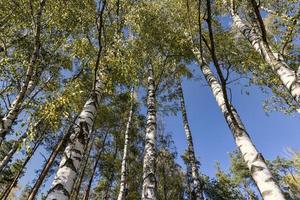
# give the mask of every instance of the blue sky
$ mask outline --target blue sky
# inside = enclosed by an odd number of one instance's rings
[[[232,151],[236,148],[232,135],[216,102],[208,86],[203,86],[204,81],[184,80],[183,85],[188,117],[193,136],[193,138],[196,154],[202,164],[201,168],[202,172],[213,177],[215,170],[215,162],[220,160],[222,168],[227,169],[230,163],[228,153]],[[274,159],[277,155],[282,156],[287,156],[286,148],[292,148],[296,150],[300,150],[300,142],[299,138],[300,128],[300,116],[298,113],[293,115],[287,115],[277,112],[273,112],[266,114],[262,107],[263,101],[268,97],[257,87],[251,87],[246,90],[250,92],[250,95],[241,92],[243,88],[243,84],[235,84],[230,86],[233,93],[233,103],[240,115],[254,143],[260,152],[264,155],[266,159]],[[167,132],[170,132],[173,137],[179,155],[183,153],[186,147],[186,143],[180,113],[176,116],[169,116],[164,118]],[[183,164],[182,160],[178,158],[178,163]],[[199,73],[199,68],[194,69]]]

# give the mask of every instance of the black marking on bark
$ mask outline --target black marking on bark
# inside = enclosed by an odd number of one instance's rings
[[[272,176],[268,178],[265,182],[275,182],[275,181]]]
[[[76,152],[74,153],[82,155],[81,151],[80,151],[76,149],[72,149],[71,151]]]
[[[260,161],[265,162],[265,160],[262,154],[260,153],[258,153],[255,157],[252,162],[255,162],[259,160]]]
[[[264,168],[260,166],[255,165],[251,165],[250,170],[251,174],[255,173],[255,172],[264,170]]]
[[[67,158],[63,166],[64,167],[65,166],[71,169],[72,170],[76,173],[77,173],[77,170],[74,164],[72,159],[71,158]]]
[[[93,123],[94,118],[90,117],[91,116],[86,116],[86,118],[90,119]]]
[[[61,183],[60,183],[56,185],[49,190],[49,194],[56,190],[58,191],[62,191],[65,196],[70,197],[70,194],[69,193]],[[55,200],[57,199],[53,199],[51,200]]]
[[[89,106],[93,105],[96,109],[97,108],[97,104],[95,100],[94,99],[87,104],[85,105]],[[92,96],[92,98],[93,98],[93,97]]]
[[[94,115],[95,114],[91,111],[87,110],[84,112],[86,112],[92,115],[93,117]]]
[[[79,161],[80,163],[82,159],[82,158],[78,156],[74,156],[73,158]]]
[[[86,135],[85,137],[85,132],[87,132],[88,134],[89,131],[87,123],[84,121],[85,122],[80,122],[80,130],[77,137],[79,142],[84,145],[85,145],[86,141],[85,139]]]

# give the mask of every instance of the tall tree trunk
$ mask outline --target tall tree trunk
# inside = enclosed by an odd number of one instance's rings
[[[297,72],[290,68],[282,56],[271,47],[267,41],[266,35],[262,33],[265,32],[264,27],[261,27],[262,32],[260,33],[256,26],[247,24],[243,21],[235,9],[234,0],[230,10],[233,21],[233,24],[244,36],[251,44],[252,46],[271,67],[273,71],[277,74],[280,79],[282,83],[287,89],[293,98],[297,103],[300,107],[300,66]],[[253,21],[253,12],[250,17]]]
[[[97,167],[100,160],[101,156],[97,156],[96,160],[93,167],[92,173],[89,180],[87,187],[84,193],[83,200],[88,200],[89,198],[90,192],[92,185],[93,179],[96,172]],[[102,154],[102,151],[101,152]]]
[[[104,192],[104,196],[103,200],[110,200],[110,193],[112,185],[112,184],[114,180],[115,175],[114,172],[111,172],[110,177],[105,188]]]
[[[191,191],[194,195],[194,199],[197,200],[203,200],[203,187],[201,179],[199,175],[198,167],[196,161],[196,157],[195,155],[193,141],[191,132],[187,116],[185,103],[184,96],[182,89],[182,86],[180,81],[179,80],[178,87],[178,93],[180,100],[180,102],[182,117],[184,128],[185,133],[188,145],[188,161],[191,169],[192,181],[193,185],[192,186],[192,191]]]
[[[70,197],[71,191],[74,185],[76,178],[82,159],[85,144],[87,139],[91,133],[93,128],[98,108],[101,98],[101,93],[104,87],[104,75],[103,70],[99,70],[100,61],[102,50],[102,43],[101,43],[103,23],[103,16],[104,10],[106,6],[106,1],[104,0],[102,3],[100,11],[97,16],[98,42],[99,47],[96,60],[94,72],[94,79],[91,97],[85,104],[79,116],[74,125],[72,125],[71,130],[72,133],[70,137],[70,141],[67,146],[65,150],[57,172],[51,188],[48,193],[46,200],[68,200]]]
[[[33,90],[35,86],[35,82],[33,79],[34,72],[34,67],[38,59],[40,54],[41,44],[40,38],[41,32],[41,20],[46,0],[42,0],[39,9],[37,13],[36,20],[35,41],[33,53],[30,59],[30,61],[26,72],[26,76],[23,84],[20,91],[14,100],[5,116],[1,119],[0,126],[0,147],[5,137],[9,131],[11,129],[12,125],[17,118],[21,108],[22,104],[24,101],[27,95],[29,95]]]
[[[75,183],[71,193],[70,199],[72,200],[76,200],[80,191],[81,184],[84,177],[86,168],[88,163],[89,157],[94,143],[94,139],[92,139],[87,146],[86,151],[85,149],[85,154],[83,163],[81,168],[80,169],[80,173]]]
[[[100,152],[98,154],[95,162],[93,167],[92,174],[90,177],[87,188],[86,189],[84,193],[83,200],[88,200],[89,198],[90,191],[94,176],[96,172],[97,167],[103,152],[105,148],[106,139],[108,134],[108,132],[106,132],[106,133],[103,140]]]
[[[152,65],[150,63],[148,70],[148,83],[147,106],[147,123],[146,132],[145,145],[143,165],[143,179],[142,196],[142,200],[156,200],[157,198],[156,189],[157,191],[156,185],[157,187],[156,178],[156,106],[155,87],[153,69]]]
[[[16,152],[17,151],[19,146],[28,135],[28,131],[30,130],[27,130],[18,140],[14,142],[11,148],[4,158],[1,160],[0,165],[0,174],[2,171],[7,165],[11,160],[13,156]],[[40,120],[34,124],[33,129],[35,129],[39,126],[42,121],[43,120]]]
[[[0,200],[6,200],[8,197],[11,191],[16,185],[27,164],[29,162],[33,155],[36,151],[40,145],[42,141],[43,137],[40,137],[36,143],[35,143],[33,147],[30,151],[23,163],[17,174],[14,177],[13,181],[7,186],[5,190],[2,194],[0,198]]]
[[[47,200],[51,200],[58,199],[62,200],[69,199],[71,190],[76,179],[77,174],[77,170],[79,169],[82,158],[84,151],[84,147],[86,143],[86,139],[92,131],[97,111],[99,101],[100,97],[100,93],[96,92],[85,104],[85,105],[74,125],[72,125],[71,129],[72,135],[71,133],[70,139],[66,148],[55,177],[51,188],[48,193]]]
[[[220,108],[224,115],[226,121],[233,134],[235,141],[243,156],[244,161],[246,162],[251,175],[264,199],[265,200],[285,200],[280,188],[275,181],[261,153],[259,153],[252,141],[245,128],[237,112],[233,106],[229,102],[225,102],[224,96],[221,85],[219,83],[199,51],[194,45],[192,50],[199,64],[200,68],[206,79]],[[230,111],[226,108],[226,103],[230,105],[231,109]],[[233,113],[234,119],[232,117],[231,112]]]
[[[192,176],[191,167],[188,161],[186,163],[186,176],[187,190],[188,200],[193,200],[193,196],[192,192],[193,188],[192,185],[193,187],[193,180]]]
[[[120,190],[118,196],[118,200],[125,200],[126,192],[126,175],[127,169],[126,171],[127,163],[128,150],[129,140],[129,132],[131,124],[133,114],[134,100],[134,88],[132,88],[131,97],[131,103],[129,115],[128,119],[124,136],[125,136],[124,143],[123,155],[121,167],[121,175],[120,186]]]
[[[27,200],[35,200],[36,196],[36,195],[44,180],[48,173],[48,172],[52,165],[55,160],[55,159],[58,154],[66,144],[72,132],[70,128],[67,132],[59,142],[53,149],[50,156],[49,157],[42,170],[40,173],[40,174],[34,185],[29,193]]]
[[[113,166],[111,167],[110,176],[107,183],[104,192],[105,190],[104,194],[104,196],[103,200],[110,200],[110,193],[111,189],[115,176],[114,168]],[[116,158],[118,151],[118,147],[116,144],[114,155],[113,154],[114,160],[116,160]],[[114,163],[113,164],[114,166]]]

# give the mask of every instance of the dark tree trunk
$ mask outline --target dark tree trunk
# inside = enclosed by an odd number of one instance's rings
[[[96,160],[93,167],[92,174],[89,180],[88,185],[84,193],[83,200],[88,200],[89,198],[90,191],[94,176],[96,172],[97,167],[103,152],[105,148],[106,139],[108,134],[108,131],[105,135],[105,136],[102,143],[101,149],[98,155],[97,156]]]
[[[54,148],[51,153],[40,174],[34,185],[31,190],[27,199],[28,200],[35,200],[36,195],[44,180],[47,175],[50,168],[55,160],[55,159],[58,154],[66,144],[71,134],[71,132],[69,129],[67,132],[59,142]]]
[[[23,172],[23,171],[30,160],[40,145],[42,141],[43,137],[42,137],[38,139],[38,140],[34,145],[32,149],[27,156],[18,172],[15,176],[13,180],[7,187],[2,195],[1,194],[0,200],[6,200],[8,197],[11,191],[16,185],[20,177]]]

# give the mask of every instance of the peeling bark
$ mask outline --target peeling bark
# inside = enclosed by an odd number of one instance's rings
[[[157,190],[156,177],[156,106],[155,87],[153,70],[152,65],[149,65],[148,72],[148,83],[147,106],[147,123],[146,132],[145,145],[143,165],[143,177],[142,196],[142,200],[157,200],[156,188]]]

